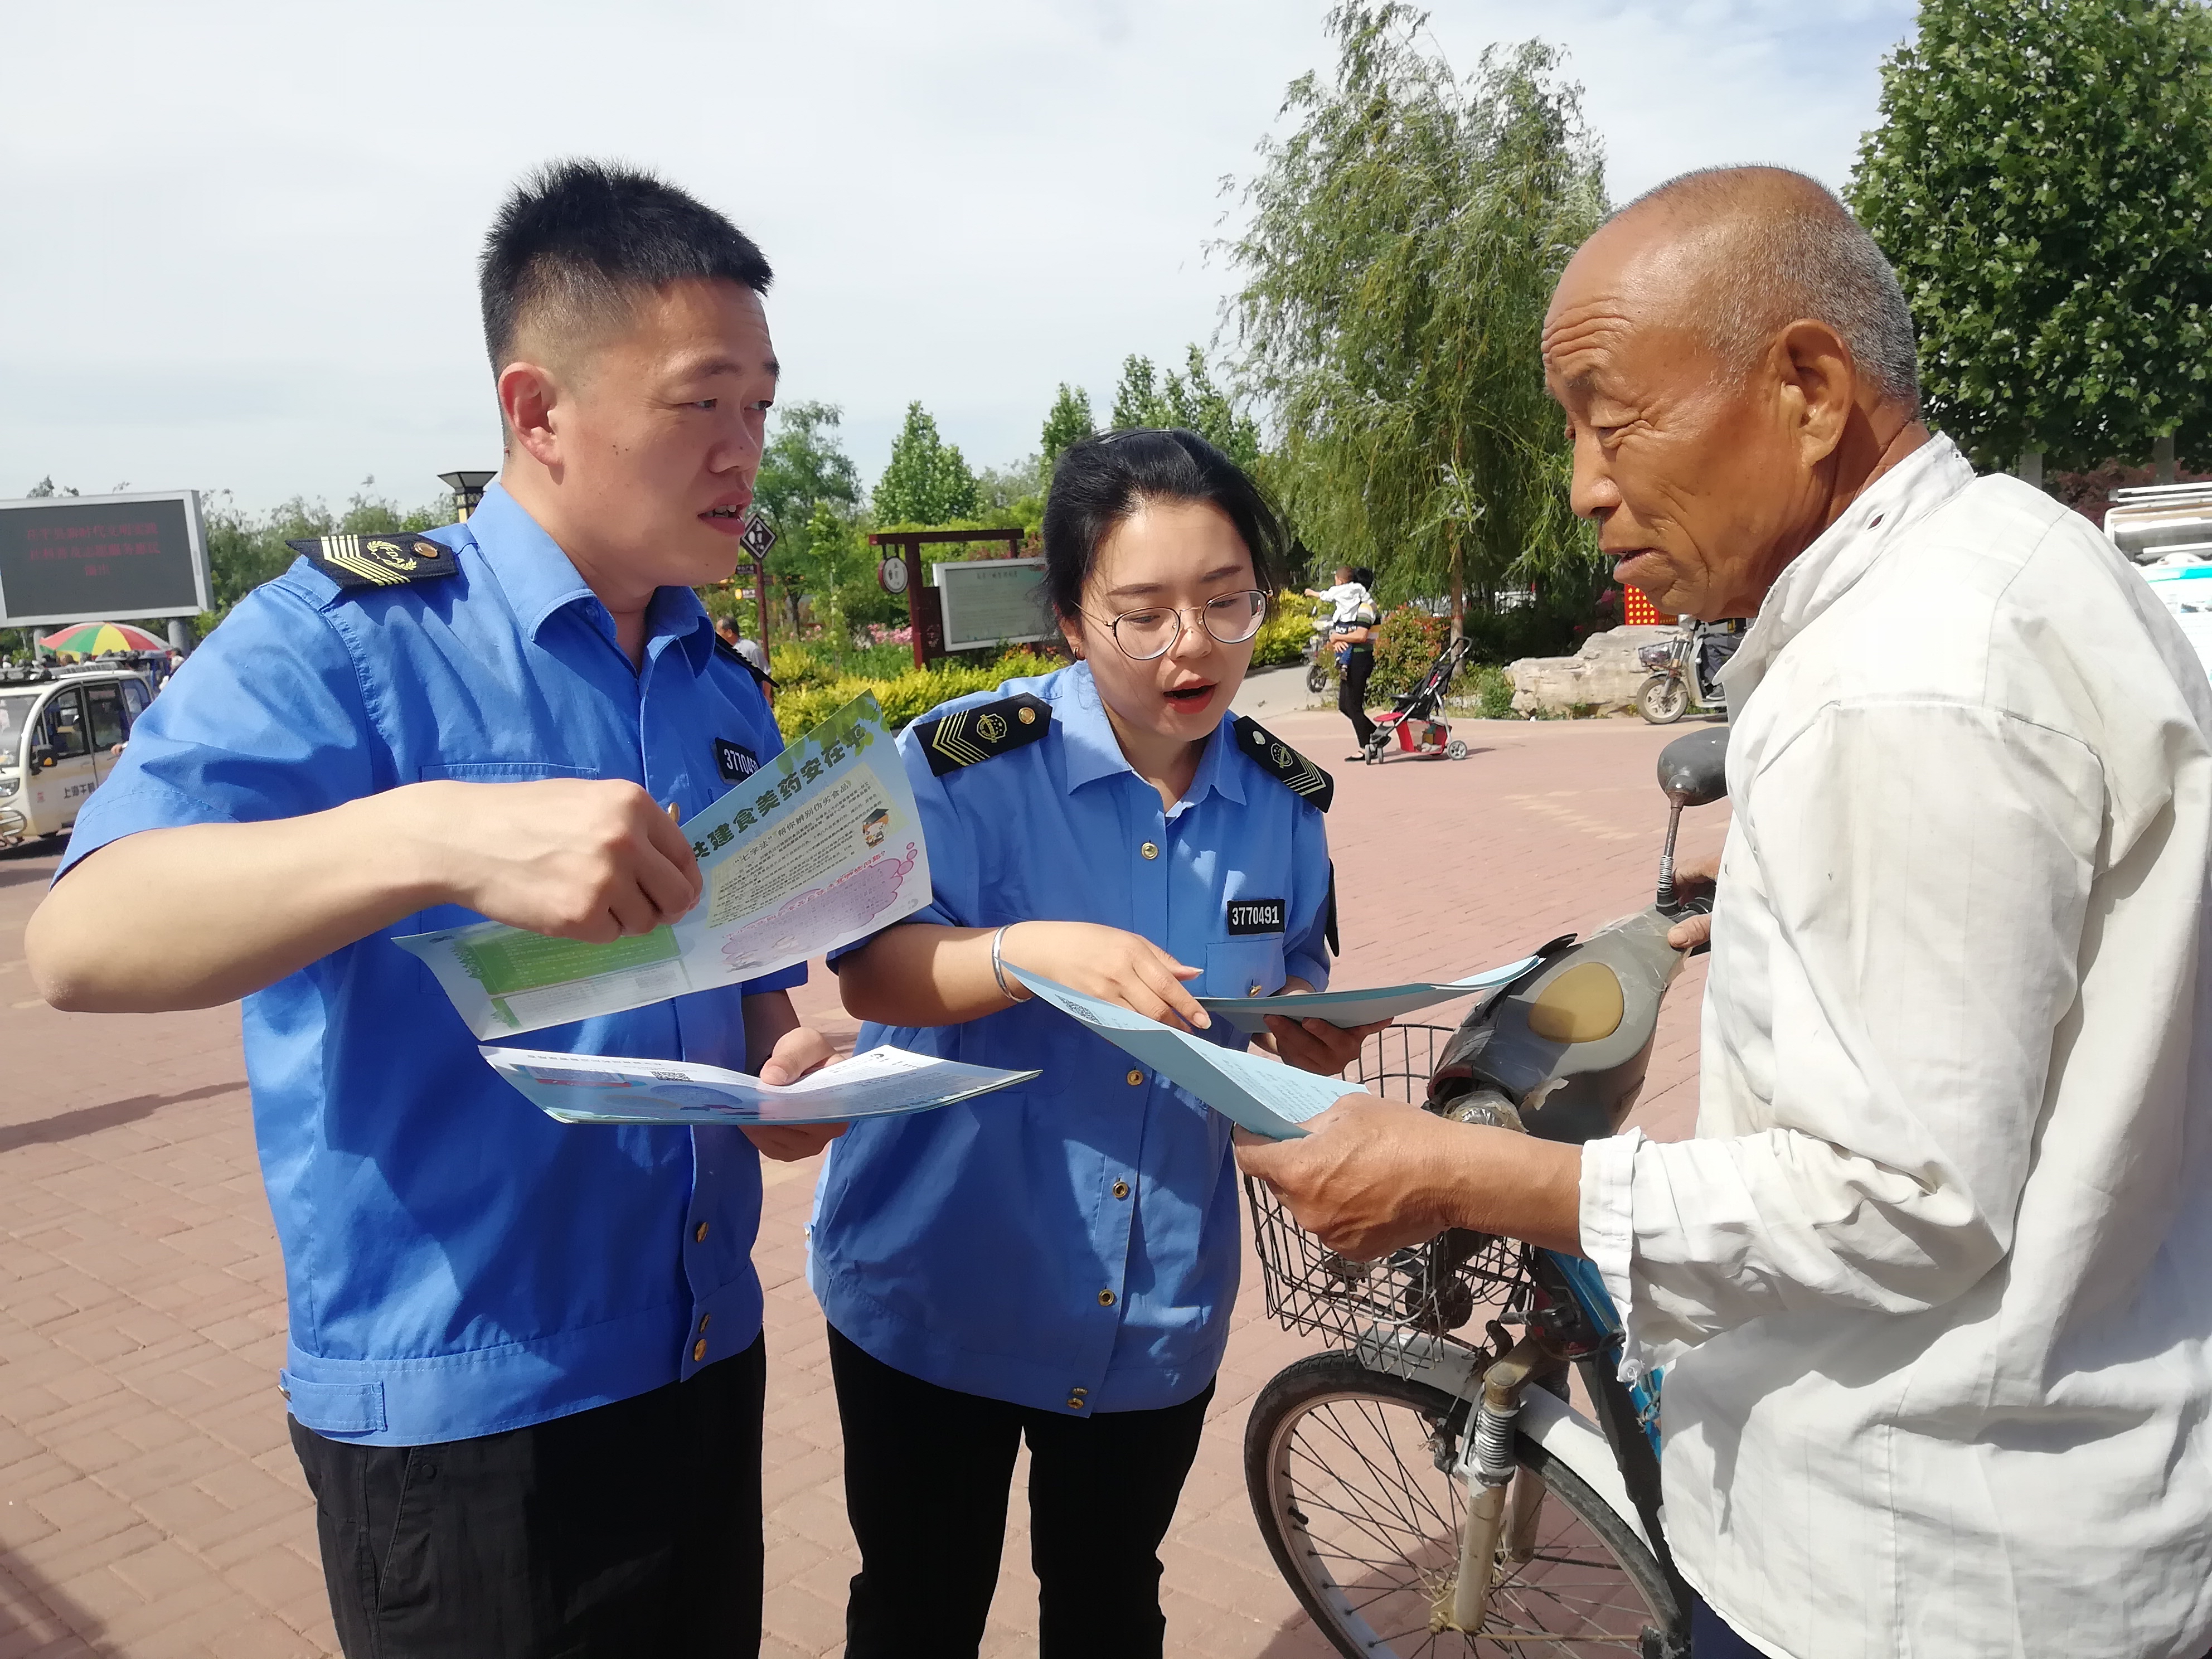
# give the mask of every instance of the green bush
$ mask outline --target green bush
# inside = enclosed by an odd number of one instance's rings
[[[1275,613],[1264,623],[1255,640],[1251,666],[1255,669],[1291,665],[1304,661],[1313,631],[1312,611],[1301,597],[1287,595],[1278,599]]]
[[[1460,684],[1462,696],[1475,702],[1481,719],[1506,719],[1514,717],[1512,704],[1514,688],[1503,668],[1493,665],[1484,665],[1468,669]]]
[[[900,730],[938,705],[954,697],[993,690],[1009,678],[1038,676],[1064,665],[1059,658],[1016,649],[984,665],[947,659],[888,677],[842,676],[799,688],[781,687],[775,710],[780,728],[788,738],[812,728],[863,692],[872,692],[882,708],[887,729]]]
[[[1366,696],[1370,706],[1381,706],[1416,687],[1449,640],[1449,622],[1406,605],[1389,611],[1375,631],[1375,667]]]

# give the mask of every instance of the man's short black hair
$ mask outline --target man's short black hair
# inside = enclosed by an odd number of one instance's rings
[[[495,376],[507,366],[526,317],[569,336],[602,328],[629,309],[639,291],[690,279],[725,279],[765,294],[773,271],[757,246],[722,215],[649,173],[585,159],[553,162],[525,179],[503,204],[488,235],[480,263],[479,283],[485,342]]]

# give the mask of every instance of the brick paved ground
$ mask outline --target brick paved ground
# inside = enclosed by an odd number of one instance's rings
[[[27,848],[0,860],[0,1656],[277,1656],[332,1651],[308,1504],[273,1384],[283,1350],[282,1273],[254,1161],[234,1009],[129,1019],[58,1014],[35,1000],[21,968],[20,930],[54,863],[52,853]],[[1467,725],[1476,753],[1464,763],[1403,761],[1371,769],[1336,764],[1350,749],[1340,718],[1321,713],[1270,715],[1270,725],[1340,775],[1331,826],[1345,906],[1344,984],[1466,973],[1565,930],[1590,927],[1645,901],[1662,817],[1650,763],[1668,734],[1630,723]],[[800,1273],[811,1166],[772,1166],[758,1261],[769,1292],[769,1652],[781,1659],[836,1652],[852,1550],[840,1504],[838,1439],[821,1324]],[[1266,1323],[1248,1286],[1200,1459],[1165,1554],[1171,1651],[1220,1659],[1282,1659],[1326,1653],[1267,1560],[1244,1499],[1239,1463],[1242,1425],[1257,1388],[1306,1346]],[[1638,1121],[1657,1133],[1688,1128],[1700,963],[1675,991]],[[987,1653],[1034,1650],[1035,1601],[1018,1505]],[[848,1041],[831,987],[817,982],[803,997],[811,1016]],[[1698,814],[1688,845],[1717,848],[1724,814]],[[146,936],[118,948],[159,948],[156,910]]]

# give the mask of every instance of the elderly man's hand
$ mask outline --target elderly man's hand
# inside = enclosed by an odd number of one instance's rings
[[[1426,1240],[1449,1226],[1469,1227],[1571,1252],[1579,1251],[1579,1149],[1494,1127],[1456,1123],[1413,1106],[1368,1096],[1349,1096],[1307,1121],[1305,1137],[1276,1143],[1239,1131],[1235,1154],[1241,1169],[1276,1189],[1299,1224],[1350,1260],[1374,1260]]]
[[[1704,897],[1709,900],[1717,891],[1718,862],[1717,856],[1677,866],[1674,885],[1678,901]],[[1686,951],[1709,944],[1713,923],[1709,911],[1705,914],[1687,916],[1676,922],[1668,932],[1668,943],[1677,950]]]
[[[1320,1237],[1328,1247],[1354,1261],[1375,1261],[1398,1249],[1424,1242],[1451,1224],[1437,1204],[1439,1133],[1462,1128],[1411,1105],[1364,1095],[1348,1097],[1306,1122],[1306,1136],[1274,1143],[1238,1130],[1235,1153],[1241,1170],[1274,1188],[1301,1226]]]

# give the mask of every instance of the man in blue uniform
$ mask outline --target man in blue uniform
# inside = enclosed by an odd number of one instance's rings
[[[481,263],[485,331],[507,438],[502,475],[469,522],[423,536],[331,537],[240,605],[137,728],[123,763],[82,816],[67,860],[26,936],[33,975],[57,1007],[123,1012],[206,1006],[240,996],[259,1152],[286,1263],[291,1331],[281,1389],[312,1489],[335,1620],[349,1656],[756,1652],[759,1642],[762,1303],[750,1255],[760,1206],[759,1152],[788,1158],[817,1150],[822,1132],[563,1127],[539,1114],[483,1064],[464,1023],[396,936],[485,916],[550,935],[598,942],[647,932],[691,907],[701,876],[677,824],[781,747],[753,674],[717,645],[692,586],[727,578],[736,562],[777,374],[761,298],[771,275],[758,250],[722,216],[651,177],[574,162],[530,179],[502,209]],[[800,970],[531,1035],[544,1048],[706,1061],[790,1081],[829,1055],[790,1008]],[[107,949],[149,893],[188,920],[159,954]]]

